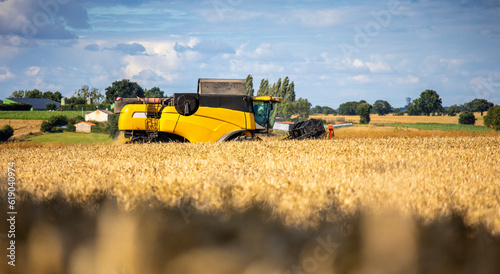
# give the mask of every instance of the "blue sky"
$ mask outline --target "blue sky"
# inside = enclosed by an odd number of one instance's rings
[[[446,106],[468,102],[475,98],[483,98],[500,105],[500,0],[455,1],[449,0],[376,1],[358,0],[353,1],[293,0],[269,1],[227,0],[189,1],[47,0],[0,0],[0,98],[8,97],[13,91],[32,89],[58,91],[69,97],[84,84],[103,90],[114,81],[124,79],[135,81],[145,88],[159,87],[169,95],[175,92],[196,92],[197,78],[245,78],[250,73],[254,78],[254,88],[258,89],[261,78],[273,82],[288,75],[294,83],[297,96],[306,98],[314,105],[326,105],[336,108],[343,102],[365,100],[371,103],[379,99],[387,100],[394,107],[404,107],[406,97],[416,98],[425,89],[437,90]]]

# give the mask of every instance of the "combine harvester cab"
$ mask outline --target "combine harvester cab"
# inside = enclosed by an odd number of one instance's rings
[[[253,139],[256,133],[267,133],[273,126],[276,115],[276,105],[283,99],[270,96],[254,97],[246,96],[245,79],[199,79],[197,93],[176,93],[167,98],[115,98],[115,113],[120,113],[119,124],[119,129],[124,132],[124,136],[133,142],[168,141],[207,142],[226,141],[236,139]]]

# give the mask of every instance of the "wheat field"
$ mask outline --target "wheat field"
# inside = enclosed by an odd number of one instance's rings
[[[26,205],[26,253],[20,248],[20,257],[32,262],[22,269],[34,273],[108,273],[122,269],[129,273],[168,273],[293,273],[293,265],[302,265],[302,273],[376,273],[374,266],[381,267],[380,273],[400,272],[411,273],[436,269],[420,262],[427,254],[424,236],[440,238],[429,242],[441,242],[441,235],[461,235],[455,244],[490,255],[500,253],[500,183],[500,137],[485,134],[446,136],[405,136],[405,132],[396,137],[365,138],[339,138],[331,140],[238,142],[187,144],[178,143],[127,145],[35,145],[23,143],[1,145],[0,158],[2,163],[15,162],[17,167],[17,190],[20,194],[19,203]],[[314,258],[315,239],[328,236],[334,227],[347,232],[338,238],[343,244],[341,250],[324,261],[317,261],[313,271],[308,271],[308,258]],[[80,232],[94,240],[89,243],[73,239],[68,245],[71,232],[65,231],[77,223],[90,224],[89,232]],[[492,244],[471,246],[468,236],[471,227],[485,232],[476,234],[495,239]],[[176,240],[164,240],[165,247],[151,251],[143,246],[162,239],[164,233],[174,233]],[[343,257],[353,251],[348,247],[360,241],[362,248],[354,253],[358,261],[351,262]],[[46,260],[39,259],[45,247],[54,246],[53,240],[58,251]],[[494,263],[470,260],[471,267],[484,267],[487,274]],[[436,234],[433,224],[453,222],[457,217],[463,225],[442,226]],[[224,245],[228,233],[238,239],[238,247]],[[383,255],[402,256],[400,267],[395,266]],[[278,239],[286,247],[273,246],[267,254],[261,249]],[[229,269],[218,269],[220,259],[235,262]],[[380,239],[393,240],[396,249],[387,249]],[[460,266],[443,259],[448,272]],[[116,201],[116,208],[102,205],[102,199]],[[453,254],[453,242],[442,242],[446,249]],[[365,216],[360,227],[356,223],[359,214]],[[151,252],[137,255],[139,247]],[[207,237],[217,239],[209,244],[205,242]],[[143,225],[151,235],[142,234]],[[2,174],[0,180],[5,183],[6,177]]]
[[[401,123],[405,124],[418,123],[431,123],[454,124],[458,124],[459,116],[417,116],[407,116],[406,114],[401,116],[397,116],[390,114],[382,116],[377,114],[370,114],[371,123]],[[346,122],[359,123],[359,116],[355,115],[351,116],[339,115],[336,116],[332,115],[314,115],[310,118],[325,119],[327,123],[342,123]],[[484,121],[479,113],[474,113],[477,119],[475,125],[482,126],[484,125]]]

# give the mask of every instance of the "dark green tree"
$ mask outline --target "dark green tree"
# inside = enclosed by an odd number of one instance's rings
[[[45,91],[47,92],[43,92],[42,97],[42,98],[51,99],[51,101],[53,97],[53,93],[50,91]]]
[[[69,132],[74,132],[76,131],[76,127],[73,125],[75,124],[69,123],[67,125],[66,131]]]
[[[455,104],[455,105],[450,106],[447,110],[447,114],[450,116],[455,116],[460,112],[460,108],[459,106]]]
[[[161,98],[165,97],[164,92],[159,89],[161,88],[157,87],[154,87],[150,89],[145,89],[144,92],[144,96],[148,98]]]
[[[281,84],[281,85],[279,89],[276,94],[277,97],[285,98],[289,89],[289,85],[290,85],[288,76],[286,76]]]
[[[360,123],[363,124],[368,124],[370,121],[370,114],[372,107],[370,104],[366,103],[362,103],[358,105],[356,109],[356,114],[360,116]]]
[[[387,101],[383,100],[377,100],[373,105],[373,109],[375,112],[376,113],[383,116],[391,112],[392,108],[392,107]]]
[[[281,78],[279,78],[277,82],[273,84],[268,95],[271,95],[275,97],[279,97],[281,96],[278,96],[278,95],[282,85]]]
[[[488,109],[486,116],[484,116],[484,125],[487,127],[491,127],[495,129],[496,130],[500,130],[500,106],[493,106]]]
[[[269,82],[267,79],[262,79],[260,84],[259,89],[257,93],[257,96],[262,96],[269,95],[269,89],[270,91]]]
[[[296,113],[298,116],[300,121],[301,120],[306,120],[309,118],[310,112],[311,104],[307,99],[299,97],[296,101],[292,102],[296,104]]]
[[[459,116],[458,124],[470,125],[474,125],[476,120],[476,119],[473,113],[468,111],[463,111]]]
[[[9,125],[5,125],[0,131],[0,142],[4,142],[8,140],[9,138],[13,136],[14,132],[14,129]]]
[[[23,90],[17,90],[19,91],[14,91],[10,96],[10,98],[24,98],[25,94],[25,91]]]
[[[106,88],[106,103],[113,103],[115,99],[113,98],[118,97],[130,98],[139,97],[144,97],[144,92],[143,88],[136,83],[131,81],[127,79],[122,80],[113,82],[112,85]]]
[[[489,109],[489,108],[494,106],[494,104],[490,102],[485,99],[475,99],[470,102],[463,105],[468,111],[475,112],[480,112],[481,114],[482,117],[483,115],[483,113]]]
[[[400,108],[396,108],[394,111],[394,115],[397,116],[403,116],[404,114],[404,113]]]
[[[42,98],[43,94],[42,92],[37,89],[33,89],[35,90],[29,90],[25,92],[25,97],[23,98]]]
[[[409,116],[416,116],[421,114],[421,112],[414,103],[410,103],[404,107],[406,107],[406,112],[407,112]]]
[[[333,108],[326,106],[324,107],[323,108],[322,114],[324,115],[335,114],[335,110]]]
[[[413,101],[418,110],[424,114],[428,116],[432,113],[435,113],[439,111],[443,108],[442,105],[442,100],[435,90],[426,90],[421,93],[419,98]]]
[[[49,132],[51,131],[53,127],[52,124],[47,121],[43,121],[40,127],[40,130],[43,132]]]
[[[247,96],[254,96],[253,79],[252,75],[249,74],[246,79],[245,82],[246,92]]]
[[[312,113],[317,114],[321,114],[323,110],[323,107],[322,107],[318,105],[315,106],[315,107],[311,109]]]
[[[54,110],[56,109],[56,105],[53,103],[47,103],[46,106],[46,110]]]
[[[356,115],[356,110],[359,103],[360,105],[360,102],[353,101],[349,101],[340,105],[339,108],[338,113],[341,115]]]
[[[284,100],[292,102],[295,101],[296,95],[294,89],[294,85],[295,87],[293,80],[288,86],[285,93]]]
[[[68,119],[66,116],[62,115],[54,115],[50,117],[49,117],[48,121],[52,126],[56,127],[64,126],[68,124]]]
[[[62,97],[63,97],[61,93],[58,91],[57,91],[53,93],[52,98],[49,98],[52,100],[56,102],[61,103]]]
[[[105,128],[105,132],[108,133],[111,138],[115,139],[118,135],[119,131],[118,124],[119,118],[119,114],[114,114],[110,116],[110,119]]]

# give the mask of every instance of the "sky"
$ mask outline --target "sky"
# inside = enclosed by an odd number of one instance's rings
[[[475,98],[483,98],[500,105],[500,0],[410,0],[404,1],[382,0],[353,0],[349,1],[315,0],[214,0],[202,1],[34,0],[0,0],[0,99],[6,98],[16,90],[58,91],[69,97],[83,85],[98,88],[104,94],[105,88],[122,79],[134,81],[144,88],[158,87],[168,95],[177,92],[196,92],[197,78],[246,78],[250,73],[254,79],[254,89],[257,90],[262,79],[268,79],[271,84],[287,76],[294,82],[297,97],[307,98],[312,104],[336,108],[344,102],[365,100],[372,104],[377,100],[386,100],[394,107],[404,107],[407,97],[415,99],[426,89],[433,89],[441,96],[444,106],[469,102]]]

